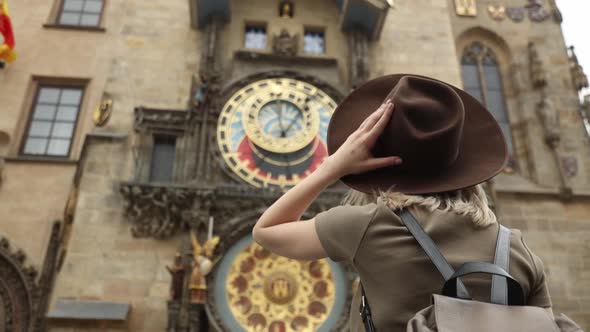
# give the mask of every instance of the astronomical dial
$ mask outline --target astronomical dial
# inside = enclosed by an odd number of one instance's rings
[[[244,87],[231,96],[220,114],[217,135],[217,139],[222,156],[231,170],[246,182],[257,187],[283,187],[293,186],[316,169],[327,155],[326,140],[328,123],[336,104],[327,94],[311,84],[288,78],[274,78],[254,82]]]

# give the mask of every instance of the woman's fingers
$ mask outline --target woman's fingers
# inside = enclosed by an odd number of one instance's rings
[[[362,164],[361,168],[362,168],[360,172],[364,172],[380,168],[400,165],[402,163],[402,159],[396,156],[392,156],[390,157],[378,158],[374,158],[367,160]]]
[[[360,130],[370,130],[381,117],[388,108],[392,105],[390,100],[389,100],[384,103],[376,110],[364,120],[362,124],[359,127]]]
[[[372,146],[377,140],[390,120],[394,110],[394,104],[389,104],[382,115],[379,117],[373,127],[369,130],[368,135],[368,140],[367,138],[368,143]]]

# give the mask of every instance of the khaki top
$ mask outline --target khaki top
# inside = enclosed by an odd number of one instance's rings
[[[405,331],[407,322],[415,313],[431,304],[431,294],[440,293],[444,279],[396,214],[381,202],[362,206],[340,206],[316,215],[316,229],[321,243],[330,258],[335,261],[350,262],[358,272],[365,290],[377,331]],[[455,270],[464,262],[474,261],[493,262],[498,230],[498,223],[486,227],[479,227],[468,217],[438,210],[433,213],[419,207],[409,209],[429,235]],[[546,284],[542,262],[525,244],[520,230],[512,230],[509,272],[522,285],[528,306],[552,307]],[[475,300],[490,301],[491,276],[474,275],[461,278]],[[365,331],[359,312],[360,287],[353,298],[350,315],[350,331]]]

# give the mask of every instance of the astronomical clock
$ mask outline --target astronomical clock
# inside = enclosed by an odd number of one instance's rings
[[[240,89],[230,97],[221,112],[218,125],[217,139],[222,156],[229,169],[245,182],[259,188],[278,187],[284,188],[294,185],[307,176],[318,167],[327,155],[326,137],[329,120],[337,104],[326,93],[309,83],[289,78],[272,78],[254,82]]]
[[[337,104],[328,94],[312,84],[291,78],[271,78],[253,82],[237,90],[225,103],[218,121],[217,140],[224,162],[228,169],[249,185],[259,188],[287,188],[296,184],[316,169],[328,155],[326,142],[328,123]],[[257,245],[249,235],[236,242],[225,254],[215,273],[214,297],[216,314],[225,331],[262,331],[277,332],[300,331],[329,331],[336,327],[346,311],[345,307],[348,283],[347,275],[340,265],[328,260],[308,261],[297,261],[274,255]]]

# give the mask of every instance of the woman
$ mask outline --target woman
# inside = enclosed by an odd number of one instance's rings
[[[277,254],[296,259],[309,260],[327,257],[351,263],[358,272],[370,306],[377,331],[404,331],[408,320],[419,310],[431,304],[431,294],[440,292],[444,280],[395,213],[400,209],[408,208],[456,270],[465,261],[493,261],[495,245],[499,227],[480,184],[502,171],[507,159],[507,148],[498,124],[483,105],[463,91],[440,81],[415,75],[391,75],[372,80],[356,90],[339,105],[332,118],[328,134],[329,156],[318,170],[286,193],[264,212],[254,227],[253,236],[258,243]],[[513,230],[511,236],[510,273],[523,287],[528,305],[550,308],[551,304],[545,281],[542,263],[526,246],[519,231]],[[311,203],[324,189],[340,179],[352,189],[347,201],[363,205],[344,205],[319,214],[314,219],[297,222]],[[476,276],[462,279],[474,298],[489,301],[490,279]],[[353,299],[350,322],[352,331],[365,331],[358,312],[360,289]]]

